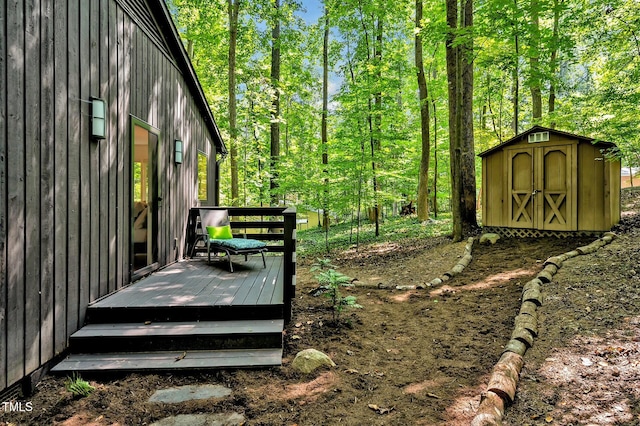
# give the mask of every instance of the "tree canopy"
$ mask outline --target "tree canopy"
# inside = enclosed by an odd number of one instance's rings
[[[638,166],[640,162],[640,11],[636,0],[474,0],[471,21],[457,26],[448,25],[445,1],[421,0],[422,17],[416,22],[416,0],[307,0],[302,3],[292,0],[166,0],[224,136],[236,152],[237,194],[232,196],[232,168],[223,165],[220,204],[258,205],[278,202],[330,212],[332,221],[360,217],[375,218],[397,212],[399,207],[418,200],[419,171],[428,170],[429,185],[420,185],[427,192],[432,214],[451,210],[449,97],[446,47],[456,48],[461,61],[470,65],[472,97],[462,97],[470,113],[465,132],[472,128],[475,153],[495,145],[536,124],[614,142],[619,146],[624,165]],[[231,7],[237,7],[234,64],[230,75]],[[419,91],[415,43],[421,43],[420,65],[423,69],[424,87]],[[323,107],[323,67],[328,69],[327,106]],[[279,52],[277,83],[273,75],[273,54]],[[276,162],[272,145],[274,130],[279,132]],[[463,0],[456,5],[461,11],[470,2]],[[426,168],[424,149],[430,162]],[[323,44],[328,42],[324,60]],[[423,130],[427,116],[428,133]]]

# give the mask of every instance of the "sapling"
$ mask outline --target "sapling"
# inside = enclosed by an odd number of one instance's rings
[[[314,277],[318,280],[322,294],[330,300],[333,308],[333,322],[338,323],[341,312],[345,307],[356,308],[363,308],[357,302],[356,296],[348,296],[344,297],[340,292],[340,288],[345,287],[354,287],[353,281],[350,277],[335,270],[328,259],[318,259],[318,263],[311,269],[315,271],[321,271]]]

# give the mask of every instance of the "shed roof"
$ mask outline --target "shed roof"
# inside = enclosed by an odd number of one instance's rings
[[[477,155],[480,157],[484,157],[492,153],[516,142],[531,133],[543,131],[576,139],[592,143],[604,147],[614,147],[615,144],[589,137],[575,134],[541,126],[536,125],[529,129],[496,146],[493,147]]]
[[[156,22],[162,33],[170,51],[173,55],[188,85],[192,95],[206,123],[213,140],[218,150],[223,156],[227,156],[227,150],[206,98],[204,92],[176,28],[165,1],[161,0],[146,0],[150,10]]]

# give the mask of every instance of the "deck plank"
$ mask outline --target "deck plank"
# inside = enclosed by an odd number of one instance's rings
[[[154,323],[146,325],[141,323],[90,324],[85,326],[73,334],[70,338],[105,337],[137,337],[201,335],[215,335],[251,333],[282,333],[285,321],[280,320],[261,320],[243,321],[239,320],[217,321],[186,322]]]
[[[252,275],[259,274],[254,263],[252,263],[253,258],[249,256],[249,260],[241,265],[236,265],[233,273],[229,273],[229,279],[225,281],[225,285],[212,288],[208,295],[213,305],[231,305],[237,292]],[[216,267],[222,267],[221,265]]]
[[[277,275],[274,274],[270,267],[264,278],[260,294],[258,295],[256,304],[265,305],[270,304],[277,286]]]
[[[280,304],[283,299],[283,261],[281,256],[266,256],[267,267],[263,268],[261,257],[250,256],[247,262],[234,262],[235,272],[231,273],[221,267],[222,265],[209,264],[204,260],[196,260],[177,262],[114,293],[91,304],[90,308],[145,308],[177,306],[181,307],[212,306],[250,306],[259,304]]]
[[[282,365],[282,348],[268,348],[266,349],[246,349],[203,351],[189,351],[185,352],[179,351],[157,352],[124,353],[88,354],[72,354],[52,369],[53,372],[79,371],[106,371],[110,370],[129,371],[135,371],[218,368],[242,368],[276,366]]]

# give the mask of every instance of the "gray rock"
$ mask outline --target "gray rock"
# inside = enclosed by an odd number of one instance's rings
[[[178,403],[191,400],[198,400],[214,398],[223,398],[230,395],[232,391],[230,389],[220,385],[190,385],[184,386],[159,390],[154,393],[149,400],[149,402],[170,403]]]
[[[151,424],[151,426],[240,426],[245,424],[246,422],[244,415],[234,412],[232,413],[200,414],[172,416]]]
[[[298,353],[291,364],[294,369],[303,373],[309,373],[321,367],[334,367],[337,365],[326,354],[314,349],[307,349]]]
[[[495,244],[500,238],[501,237],[497,234],[491,233],[486,233],[488,234],[483,234],[480,239],[480,243],[483,244]]]

